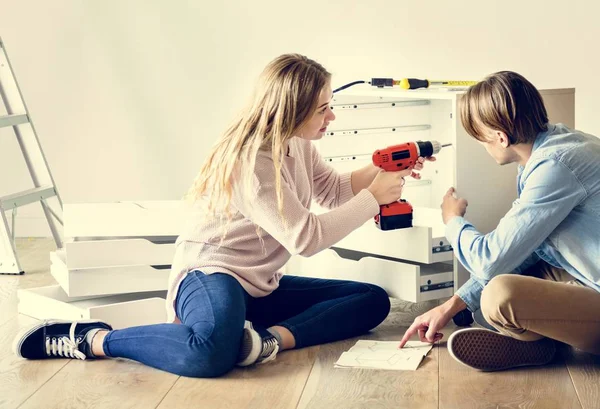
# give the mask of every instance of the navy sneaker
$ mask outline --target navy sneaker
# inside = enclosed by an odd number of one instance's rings
[[[553,358],[556,352],[556,345],[554,340],[545,338],[535,341],[522,341],[482,328],[468,328],[455,331],[449,338],[447,342],[448,350],[452,357],[463,364],[482,371],[497,371],[521,366],[542,365],[549,363]]]
[[[238,361],[236,365],[241,367],[268,362],[274,360],[279,349],[279,344],[275,336],[265,329],[259,328],[254,328],[250,322],[246,322],[244,329],[242,343],[238,357]]]
[[[111,326],[101,321],[96,320],[78,321],[45,320],[21,331],[16,337],[13,343],[13,351],[17,356],[28,359],[70,358],[83,360],[94,357],[91,350],[91,338],[100,330],[112,330]]]

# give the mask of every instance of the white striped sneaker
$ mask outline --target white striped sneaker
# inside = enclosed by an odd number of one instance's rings
[[[257,364],[266,363],[275,359],[276,355],[279,350],[279,344],[277,340],[270,332],[265,329],[259,328],[254,328],[251,323],[247,321],[243,331],[243,337],[238,358],[237,365],[242,367]]]

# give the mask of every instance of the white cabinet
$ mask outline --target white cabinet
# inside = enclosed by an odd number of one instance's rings
[[[379,89],[364,85],[353,87],[336,94],[333,101],[333,111],[337,117],[317,146],[322,156],[339,172],[352,171],[370,163],[372,154],[375,150],[409,141],[424,140],[435,140],[443,144],[453,144],[436,155],[437,162],[427,162],[421,180],[407,180],[403,196],[415,207],[412,228],[387,231],[377,230],[372,219],[336,244],[333,249],[346,257],[363,260],[352,262],[324,251],[309,260],[296,257],[288,264],[287,272],[292,274],[311,275],[311,269],[317,269],[320,276],[371,282],[382,285],[390,294],[411,301],[426,299],[416,283],[427,282],[426,276],[433,270],[451,271],[453,286],[429,295],[438,298],[447,297],[468,279],[468,272],[456,262],[450,245],[445,237],[445,227],[441,218],[440,206],[443,196],[451,185],[456,188],[458,195],[469,200],[466,218],[484,233],[493,230],[500,219],[508,210],[516,197],[516,165],[499,166],[478,142],[469,136],[461,125],[458,108],[464,91]],[[551,121],[561,123],[574,127],[574,89],[541,90]],[[315,206],[316,213],[324,211]],[[376,260],[386,262],[377,265]]]

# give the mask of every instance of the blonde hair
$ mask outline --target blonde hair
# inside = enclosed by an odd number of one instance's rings
[[[287,143],[302,126],[311,118],[317,107],[321,91],[329,83],[331,76],[320,64],[304,56],[296,54],[284,54],[271,61],[262,72],[250,103],[214,145],[188,193],[187,198],[195,201],[201,198],[207,199],[205,211],[208,218],[219,213],[224,229],[222,239],[226,234],[226,226],[233,216],[230,207],[235,182],[240,182],[241,186],[235,186],[243,189],[245,203],[251,207],[251,192],[257,155],[260,149],[271,151],[274,167],[278,210],[283,219],[283,200],[281,186],[281,176],[282,158],[286,153]]]
[[[504,71],[495,73],[468,89],[461,99],[460,110],[461,121],[468,134],[480,141],[487,143],[488,139],[484,136],[484,127],[504,132],[508,137],[511,144],[528,143],[533,142],[539,133],[547,130],[548,118],[547,111],[540,93],[530,82],[521,75],[510,71]]]

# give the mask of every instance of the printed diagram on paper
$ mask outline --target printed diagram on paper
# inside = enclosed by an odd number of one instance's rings
[[[374,341],[360,340],[348,351],[343,353],[335,364],[335,368],[366,368],[396,370],[416,370],[422,360],[432,348],[432,344],[415,341],[409,341],[402,349],[398,349],[399,341]]]

